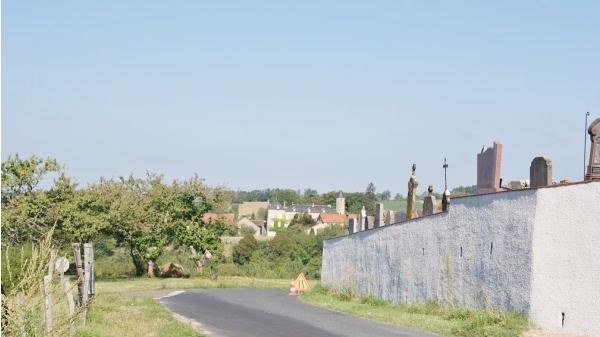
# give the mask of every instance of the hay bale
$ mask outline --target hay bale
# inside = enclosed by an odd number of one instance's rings
[[[169,278],[167,277],[176,278],[182,278],[186,276],[186,272],[182,266],[174,263],[167,263],[163,265],[162,265],[160,269],[160,276],[162,277]]]

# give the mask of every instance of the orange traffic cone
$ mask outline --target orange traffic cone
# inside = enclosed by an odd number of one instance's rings
[[[291,282],[291,286],[290,293],[287,295],[292,295],[296,296],[297,295],[297,291],[295,287],[295,281],[293,278]]]

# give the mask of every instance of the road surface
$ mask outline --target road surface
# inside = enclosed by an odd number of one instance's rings
[[[333,311],[314,306],[303,302],[295,296],[289,296],[286,291],[278,290],[246,289],[200,289],[173,292],[158,300],[174,313],[196,322],[195,326],[203,333],[211,337],[242,337],[246,336],[275,337],[310,337],[314,336],[331,337],[335,336],[376,337],[401,336],[430,337],[435,335],[406,328],[380,323]]]

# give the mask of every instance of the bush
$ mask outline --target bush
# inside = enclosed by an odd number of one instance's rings
[[[222,276],[244,276],[244,275],[243,271],[238,268],[238,266],[232,263],[221,263],[223,264],[219,264],[219,275]]]

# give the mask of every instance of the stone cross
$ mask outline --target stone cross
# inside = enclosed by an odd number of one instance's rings
[[[423,211],[423,215],[430,215],[435,213],[436,197],[432,194],[433,190],[432,185],[429,185],[428,190],[428,195],[424,198]]]
[[[587,166],[587,172],[585,176],[585,180],[600,180],[600,118],[596,118],[590,125],[588,129],[588,133],[590,136],[591,145],[590,150],[590,157],[589,162]]]
[[[480,154],[477,155],[477,187],[476,194],[491,193],[501,191],[500,180],[502,149],[502,145],[494,141],[493,148],[489,148],[484,145]]]
[[[535,157],[531,163],[530,168],[530,187],[534,187],[547,186],[552,185],[552,163],[550,159],[546,157]]]
[[[416,189],[418,186],[418,182],[415,171],[416,171],[416,164],[413,164],[412,169],[412,174],[410,180],[409,178],[408,187],[407,208],[406,217],[406,221],[417,217],[416,209],[415,208]]]
[[[446,175],[447,171],[448,165],[446,161],[446,158],[444,158],[444,166],[443,164],[445,179],[445,190],[447,190],[448,189],[447,184],[447,173]]]

